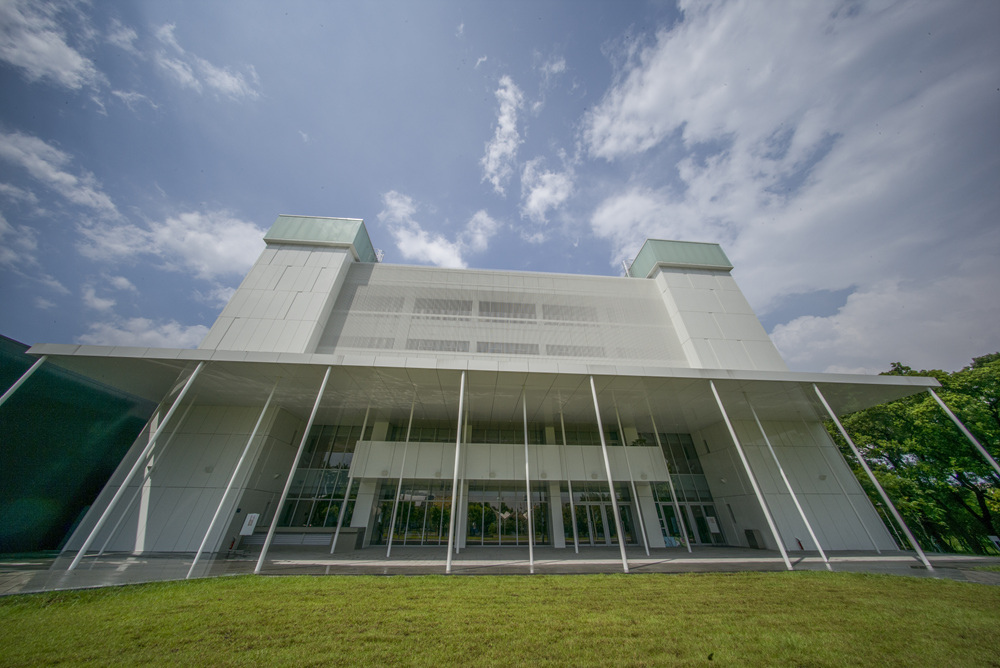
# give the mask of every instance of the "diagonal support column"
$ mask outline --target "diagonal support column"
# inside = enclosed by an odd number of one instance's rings
[[[393,509],[391,515],[389,533],[387,544],[386,558],[390,558],[393,539],[393,534],[395,530],[395,524],[403,479],[412,424],[415,406],[416,392],[414,389],[414,396],[411,404],[411,408],[405,440],[400,472],[394,498]],[[405,529],[402,532],[405,538]]]
[[[817,548],[828,570],[832,570],[828,559],[797,497],[769,439],[755,410],[745,392],[744,391],[743,396],[752,414],[760,432],[776,465],[788,491],[799,514],[805,525],[810,536]]]
[[[155,463],[151,466],[147,464],[141,483],[137,485],[136,489],[116,521],[97,554],[98,557],[102,556],[122,524],[129,514],[135,502],[140,496],[145,484],[155,468]],[[173,430],[154,459],[162,459],[168,450],[172,442],[184,423],[188,414],[199,398],[196,394],[192,401],[186,407]]]
[[[978,450],[993,468],[1000,474],[1000,465],[955,415],[931,387],[927,389],[930,394],[942,409],[966,437]]]
[[[893,503],[881,485],[876,478],[855,444],[848,434],[835,413],[816,384],[813,382],[813,389],[840,432],[881,497],[903,530],[908,540],[922,562],[928,570],[934,570],[932,566]]]
[[[710,387],[719,407],[725,423],[738,452],[740,458],[772,534],[788,570],[794,570],[775,523],[766,503],[735,430],[724,407],[723,403],[714,383],[714,381],[710,380]]]
[[[630,464],[624,432],[616,399],[615,398],[614,403],[617,423],[619,431],[619,437],[622,443],[632,494],[635,504],[636,515],[639,521],[639,526],[645,550],[646,556],[650,554],[649,550],[648,539],[646,533],[645,526],[632,470]]]
[[[612,474],[606,441],[603,430],[603,426],[600,415],[600,411],[593,376],[589,376],[595,412],[601,444],[606,473],[610,491],[610,497],[621,555],[624,573],[628,573],[629,569],[620,515]]]
[[[579,537],[574,505],[572,482],[571,477],[568,472],[569,467],[567,461],[567,468],[566,475],[568,487],[571,521],[573,532],[575,553],[579,554]],[[562,443],[564,459],[565,461],[565,451],[567,443],[562,405],[560,405],[560,423],[562,434]]]
[[[667,480],[671,495],[671,499],[679,525],[682,540],[683,540],[688,552],[692,554],[691,540],[687,533],[686,527],[673,483],[669,463],[663,448],[653,413],[647,397],[646,402],[649,413],[655,439],[662,455],[667,472]]]
[[[340,534],[353,482],[353,474],[349,474],[345,493],[338,516],[338,520],[335,531],[330,550],[330,554],[334,553]],[[366,408],[366,412],[363,421],[359,442],[364,439],[366,429],[370,410],[370,404]]]
[[[526,393],[522,388],[523,425],[524,431],[525,463],[526,489],[528,534],[529,560],[529,571],[532,575],[534,571],[533,544],[534,540],[533,525],[533,510],[530,481],[529,451],[528,440],[526,398]]]
[[[259,574],[262,568],[271,543],[283,508],[311,429],[317,413],[333,367],[327,366],[324,376],[302,436],[298,450],[292,463],[291,468],[277,506],[257,563],[255,567],[254,573]]]
[[[128,485],[145,462],[165,428],[170,422],[171,418],[195,380],[205,366],[205,361],[198,363],[194,371],[188,379],[162,421],[128,473],[78,552],[67,569],[69,571],[74,570],[107,520],[110,514],[119,501]]]
[[[446,573],[450,574],[452,570],[452,551],[454,547],[454,531],[458,512],[457,503],[458,481],[460,454],[460,447],[462,439],[462,427],[466,371],[463,370],[461,374],[457,423],[457,430],[455,460],[453,478],[452,505],[449,520],[449,530],[448,547],[446,563]]]
[[[245,460],[255,439],[276,391],[278,384],[276,380],[243,450],[239,459],[236,464],[208,528],[195,554],[193,561],[185,579],[190,579],[193,573],[208,540],[220,516],[226,500],[231,490],[239,471]]]
[[[47,355],[41,355],[26,372],[12,385],[8,389],[0,398],[0,406],[2,406],[28,379],[47,359]]]

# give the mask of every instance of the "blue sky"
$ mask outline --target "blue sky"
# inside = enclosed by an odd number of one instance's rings
[[[793,370],[877,372],[897,360],[919,368],[958,369],[974,356],[1000,350],[1000,92],[1000,2],[433,2],[59,2],[0,0],[0,333],[27,343],[46,342],[195,347],[262,248],[261,237],[279,213],[363,218],[386,262],[617,275],[647,237],[720,242],[735,265],[734,275]]]

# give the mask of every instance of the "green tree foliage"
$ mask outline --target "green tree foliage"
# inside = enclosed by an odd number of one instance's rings
[[[1000,534],[1000,476],[964,436],[927,392],[854,413],[842,421],[875,474],[924,548],[933,550],[990,553],[995,551],[986,536]],[[942,384],[938,394],[995,459],[1000,459],[1000,352],[973,359],[971,364],[952,374],[940,370],[916,371],[896,361],[884,375],[932,376]],[[828,427],[872,499],[880,508],[879,498],[832,424]]]

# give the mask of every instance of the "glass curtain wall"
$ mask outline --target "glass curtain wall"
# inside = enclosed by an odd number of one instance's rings
[[[451,506],[451,483],[435,480],[405,480],[400,492],[392,534],[393,545],[447,545]],[[373,525],[371,545],[385,545],[388,541],[392,513],[396,495],[396,481],[384,481],[377,503],[376,516]]]
[[[278,527],[335,527],[339,517],[340,507],[345,495],[349,471],[356,443],[362,439],[361,425],[315,425],[310,432],[305,449],[295,472],[289,494],[279,520]],[[359,482],[355,481],[348,499],[348,505],[344,520],[344,526],[349,526]],[[369,439],[372,431],[369,426],[365,435]]]
[[[590,482],[573,482],[573,509],[579,542],[580,546],[597,546],[618,545],[618,539],[609,490],[606,483]],[[627,483],[616,483],[615,489],[626,545],[634,545],[640,542],[633,517],[630,491]],[[561,496],[564,531],[567,546],[573,543],[573,515],[569,501],[568,486],[564,482],[561,486]]]
[[[467,506],[467,523],[466,546],[528,545],[528,507],[526,490],[523,483],[506,482],[502,483],[470,481]],[[531,508],[535,545],[550,545],[548,510],[548,494],[541,484],[532,483]]]

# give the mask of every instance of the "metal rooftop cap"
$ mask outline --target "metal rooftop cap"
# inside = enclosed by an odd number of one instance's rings
[[[720,246],[713,243],[647,239],[629,268],[629,275],[633,277],[648,278],[657,267],[676,267],[731,271],[733,266]]]
[[[264,237],[266,243],[279,243],[301,245],[314,245],[334,247],[350,248],[357,261],[374,263],[378,260],[362,219],[280,215]]]

